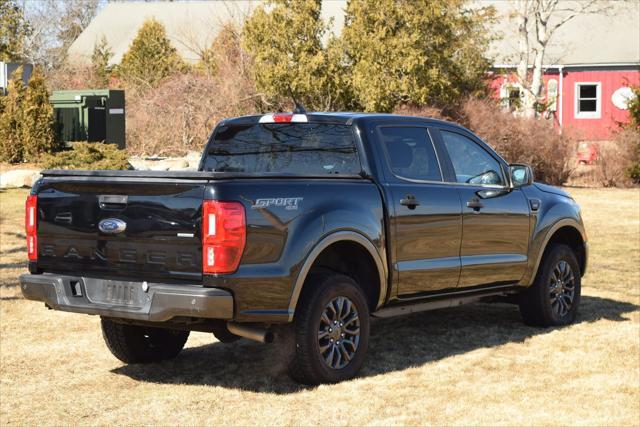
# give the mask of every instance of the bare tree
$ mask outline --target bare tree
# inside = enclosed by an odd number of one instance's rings
[[[100,7],[105,4],[104,0],[48,0],[30,1],[22,0],[22,6],[31,30],[25,42],[25,56],[28,61],[42,65],[49,69],[58,67],[65,61],[68,48],[88,25],[97,13]]]
[[[547,47],[555,32],[568,22],[579,16],[589,14],[605,14],[610,7],[610,3],[600,0],[516,0],[516,19],[518,27],[518,49],[519,59],[517,69],[517,75],[519,82],[524,90],[523,111],[526,117],[535,117],[536,109],[541,97],[543,85],[544,61]]]
[[[212,2],[210,12],[200,16],[194,16],[189,18],[195,24],[190,26],[184,26],[177,31],[177,33],[172,35],[172,42],[188,51],[196,57],[200,62],[207,62],[210,58],[213,46],[222,31],[233,32],[235,37],[239,38],[242,27],[255,6],[254,2],[242,3],[227,0],[223,0],[216,2]],[[224,10],[221,10],[220,6],[224,6]]]

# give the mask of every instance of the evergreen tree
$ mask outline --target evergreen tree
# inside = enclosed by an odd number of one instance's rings
[[[45,79],[43,74],[39,68],[35,68],[33,73],[30,79],[23,98],[22,125],[22,140],[24,148],[24,158],[28,161],[32,161],[36,160],[44,153],[50,153],[59,150],[61,147],[55,131],[54,111],[49,101],[49,93],[47,89]]]
[[[342,34],[351,68],[351,84],[359,102],[366,111],[392,111],[398,104],[410,104],[421,105],[450,103],[485,87],[485,73],[491,64],[484,56],[490,40],[486,26],[493,15],[493,9],[467,9],[467,0],[443,0],[436,2],[428,0],[350,0],[347,5],[344,28]]]
[[[242,62],[246,59],[246,53],[241,49],[240,32],[238,26],[232,22],[226,22],[220,29],[216,37],[210,46],[200,53],[200,60],[197,67],[214,76],[219,70],[220,66],[225,64],[244,70]]]
[[[6,62],[23,60],[24,52],[24,40],[30,31],[28,23],[25,19],[22,9],[12,0],[0,0],[0,61]]]
[[[220,63],[225,62],[236,65],[242,54],[239,41],[239,33],[234,23],[228,22],[221,27],[216,37],[209,47],[200,52],[200,59],[196,67],[211,75],[215,75],[218,71]]]
[[[332,50],[323,48],[323,39],[329,26],[320,19],[321,0],[269,0],[264,6],[257,8],[245,24],[242,36],[242,45],[254,59],[253,76],[258,90],[264,93],[269,101],[277,103],[284,99],[289,99],[291,93],[308,108],[312,110],[328,110],[345,108],[348,103],[345,88],[335,83],[340,81],[344,71],[341,65],[343,56],[336,40],[331,39],[328,43]]]
[[[109,61],[113,55],[113,53],[110,48],[104,35],[101,38],[94,46],[94,47],[91,59],[92,64],[93,82],[95,86],[106,88],[108,87],[113,67],[109,63]]]
[[[2,107],[2,111],[0,114],[0,161],[14,163],[19,162],[23,160],[23,143],[22,139],[23,121],[23,99],[25,95],[25,87],[22,78],[22,68],[18,68],[12,75],[11,79],[8,85],[8,94],[3,98]]]
[[[164,26],[156,20],[151,19],[146,21],[140,29],[136,37],[122,59],[119,69],[120,76],[132,86],[140,88],[149,88],[156,87],[162,79],[178,71],[183,71],[186,66],[171,43],[167,36]]]
[[[227,61],[232,64],[236,65],[241,60],[242,54],[240,38],[240,32],[238,26],[232,22],[228,22],[222,26],[213,42],[210,51],[222,61]]]
[[[640,86],[636,86],[632,88],[634,96],[628,103],[628,108],[630,115],[630,122],[628,125],[629,130],[635,137],[635,147],[632,160],[632,163],[628,170],[628,174],[635,183],[640,183]]]

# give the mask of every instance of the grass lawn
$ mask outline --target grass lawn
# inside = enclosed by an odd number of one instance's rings
[[[148,366],[124,366],[109,353],[102,341],[98,317],[47,310],[41,303],[22,300],[16,278],[26,268],[22,208],[27,191],[15,190],[0,193],[0,425],[69,424],[174,424],[347,425],[444,424],[467,425],[640,425],[640,190],[568,189],[582,206],[591,250],[589,270],[583,282],[583,300],[576,325],[554,329],[530,328],[521,323],[517,307],[504,304],[481,304],[373,321],[369,356],[361,376],[349,382],[312,388],[299,387],[284,375],[276,344],[267,346],[242,340],[230,345],[219,344],[210,334],[192,333],[185,350],[176,360]]]

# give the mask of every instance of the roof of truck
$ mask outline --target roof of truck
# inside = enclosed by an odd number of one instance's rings
[[[332,123],[350,125],[356,120],[361,121],[374,120],[379,121],[383,120],[387,121],[408,122],[418,122],[438,124],[446,124],[450,126],[463,127],[452,122],[429,117],[411,116],[394,114],[382,113],[346,112],[310,112],[299,115],[305,117],[304,121],[298,121],[294,119],[291,123]],[[267,123],[275,123],[267,118],[271,116],[276,115],[293,115],[294,113],[267,113],[256,115],[249,115],[226,119],[220,122],[226,124],[244,124]]]

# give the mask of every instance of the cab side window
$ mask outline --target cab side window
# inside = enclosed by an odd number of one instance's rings
[[[442,181],[442,176],[434,148],[426,128],[416,127],[381,127],[379,130],[382,137],[383,145],[387,153],[391,169],[394,175],[401,178],[430,181]]]
[[[505,186],[505,182],[499,162],[472,140],[464,136],[457,133],[445,131],[440,131],[446,149],[453,164],[457,182],[462,183],[482,185]]]

